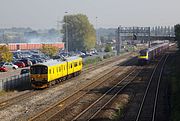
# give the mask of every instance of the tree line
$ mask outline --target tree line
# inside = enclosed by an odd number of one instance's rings
[[[175,39],[177,42],[179,49],[180,47],[180,24],[176,24],[174,28],[175,28]]]

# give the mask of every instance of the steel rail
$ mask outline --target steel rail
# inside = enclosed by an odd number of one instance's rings
[[[122,79],[116,84],[107,91],[93,103],[84,110],[74,118],[71,120],[73,121],[77,120],[79,118],[89,110],[101,100],[106,96],[107,96],[108,92],[109,93],[118,86],[120,85],[118,84],[120,84],[133,74],[133,72],[137,71],[136,70],[132,70],[134,71],[131,71],[131,73],[127,75],[127,76]],[[118,93],[120,93],[120,91],[121,91],[135,78],[139,73],[139,72],[133,77],[134,78],[129,81],[122,87],[118,90],[118,92],[114,93],[116,94],[112,96],[114,97],[112,97],[98,110],[88,119],[88,121],[92,119],[92,117],[93,119],[96,114],[97,116],[97,113],[107,105],[110,101],[116,97]]]
[[[152,82],[152,80],[157,69],[157,68],[162,61],[164,57],[165,56],[161,57],[160,61],[159,62],[155,67],[152,73],[149,81],[144,94],[140,107],[138,113],[136,117],[136,120],[134,121],[139,121],[140,115],[141,115],[143,106],[144,106],[145,100],[147,96],[150,86]]]
[[[153,111],[152,121],[155,121],[156,110],[158,97],[159,91],[159,89],[160,85],[163,72],[165,63],[166,63],[167,59],[169,56],[170,55],[167,55],[164,62],[163,63],[159,77],[158,82],[157,88],[156,91],[155,101]]]

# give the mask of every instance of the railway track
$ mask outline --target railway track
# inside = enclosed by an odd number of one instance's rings
[[[122,70],[123,69],[117,66],[116,68],[102,77],[98,79],[97,79],[88,85],[80,89],[68,97],[63,100],[62,100],[58,102],[52,106],[43,111],[37,115],[28,120],[31,121],[39,121],[50,120],[56,116],[57,116],[60,112],[61,116],[66,115],[68,107],[70,107],[72,106],[84,97],[91,93],[95,88],[102,85],[106,82],[109,82],[110,79],[112,83],[117,77],[121,78],[118,76],[117,75],[116,74]],[[133,70],[134,67],[133,67],[125,74],[120,76],[123,78],[129,73]],[[116,75],[117,76],[113,76],[115,75]],[[126,65],[128,65],[127,63]]]
[[[43,90],[37,90],[33,91],[35,90],[31,90],[27,92],[14,97],[0,102],[0,110],[2,110],[20,101],[27,100],[28,98],[38,94],[39,93],[41,93],[45,91]],[[106,60],[103,62],[93,66],[91,66],[87,68],[83,69],[81,76],[82,75],[83,77],[83,74],[88,73],[96,69],[105,65],[107,65],[111,63],[120,60],[118,59],[126,58],[124,57],[128,55],[126,53],[125,55],[116,57],[115,58],[111,58],[107,60]],[[79,77],[74,77],[74,78],[67,80],[70,81],[71,81]],[[54,88],[58,86],[58,84],[52,87],[50,88]],[[63,82],[60,83],[66,83],[67,81]]]
[[[146,89],[143,97],[142,100],[140,107],[135,120],[138,121],[156,121],[156,112],[157,106],[160,87],[162,75],[164,67],[165,64],[168,57],[168,54],[167,56],[163,56],[162,58],[155,68],[152,74]],[[159,121],[158,119],[157,121]]]
[[[127,86],[136,78],[140,71],[135,70],[131,72],[131,73],[121,80],[115,85],[107,91],[93,103],[88,107],[84,110],[78,115],[74,118],[73,117],[72,121],[80,121],[84,120],[89,121],[94,119],[94,117],[96,117],[104,108],[106,106],[114,99],[115,99],[120,92]]]
[[[27,92],[17,96],[4,101],[0,102],[0,110],[2,110],[8,107],[9,106],[14,104],[20,101],[25,100],[31,96],[35,95],[40,92],[38,91],[34,92],[36,91],[30,91],[28,92]]]

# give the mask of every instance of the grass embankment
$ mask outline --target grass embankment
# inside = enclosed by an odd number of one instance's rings
[[[0,92],[0,96],[2,96],[6,94],[6,91],[2,90]]]
[[[180,52],[177,52],[177,53],[172,64],[171,65],[171,74],[170,78],[172,86],[170,87],[172,88],[171,91],[172,89],[171,96],[171,121],[180,121]]]
[[[105,59],[115,56],[114,54],[107,54],[102,57],[98,56],[94,58],[90,58],[85,61],[83,65],[87,66],[91,65],[96,64],[99,62],[104,60]]]

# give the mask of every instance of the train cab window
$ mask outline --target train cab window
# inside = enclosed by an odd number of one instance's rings
[[[71,69],[73,67],[71,63]]]
[[[31,73],[32,74],[47,74],[48,72],[48,68],[45,66],[35,66],[31,67],[31,71],[30,69]]]
[[[140,52],[140,56],[146,56],[146,52],[148,51],[142,50]]]

